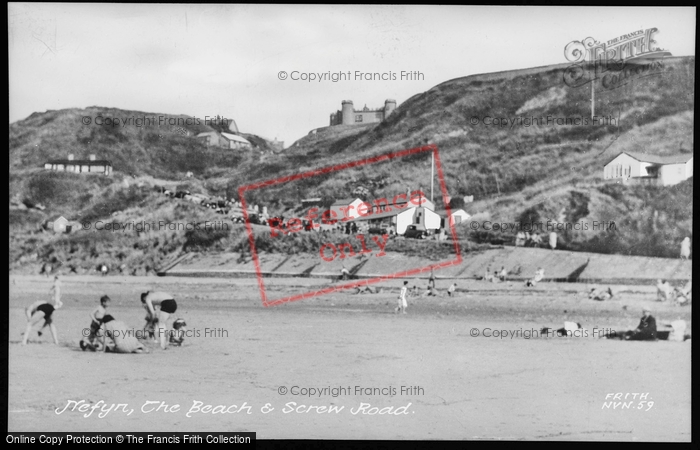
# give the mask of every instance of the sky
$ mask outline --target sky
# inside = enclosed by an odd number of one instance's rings
[[[218,115],[236,121],[239,131],[285,141],[286,147],[313,129],[329,125],[329,115],[341,108],[341,100],[352,100],[356,109],[383,107],[386,98],[400,103],[445,81],[470,75],[566,63],[564,48],[569,42],[592,37],[602,42],[642,29],[657,27],[656,44],[677,56],[695,55],[695,8],[537,7],[262,5],[102,4],[10,3],[8,7],[9,97],[10,124],[37,112],[97,106],[164,114],[184,114],[201,119]],[[331,76],[341,72],[344,78],[333,83]],[[414,75],[401,80],[401,71]],[[325,79],[309,81],[311,74]]]

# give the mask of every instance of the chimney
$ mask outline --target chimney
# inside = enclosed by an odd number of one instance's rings
[[[73,154],[69,154],[68,156],[68,160],[71,161],[75,160],[74,159],[74,155]]]
[[[96,160],[96,156],[93,154],[92,153],[89,157],[90,162],[91,161],[95,161]]]

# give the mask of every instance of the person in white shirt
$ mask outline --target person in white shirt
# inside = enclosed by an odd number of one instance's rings
[[[55,275],[53,284],[50,290],[50,297],[52,298],[54,306],[57,308],[59,308],[63,305],[61,301],[61,282],[58,275],[59,274]]]
[[[685,332],[687,328],[687,325],[685,321],[681,319],[676,320],[669,323],[664,325],[672,328],[668,336],[668,341],[683,342],[685,339]]]
[[[673,289],[667,281],[659,279],[656,286],[657,288],[657,300],[661,301],[665,301],[670,300]]]
[[[450,297],[454,295],[456,288],[456,283],[452,283],[448,289],[448,296],[450,296]]]
[[[399,313],[400,310],[404,314],[406,314],[407,302],[407,298],[406,300],[408,289],[408,281],[404,281],[404,283],[401,289],[398,299],[398,305],[396,309],[395,308],[395,313]]]

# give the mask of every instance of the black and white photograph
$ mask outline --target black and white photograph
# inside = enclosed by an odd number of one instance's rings
[[[691,442],[692,261],[696,7],[44,3],[8,3],[9,151],[9,293],[7,322],[7,444],[255,444],[258,440],[367,441],[472,441]]]

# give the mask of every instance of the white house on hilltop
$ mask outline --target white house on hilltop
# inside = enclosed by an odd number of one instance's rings
[[[619,182],[623,184],[648,184],[662,186],[675,185],[693,176],[693,155],[689,154],[669,156],[661,156],[630,152],[622,152],[604,165],[604,179]]]

